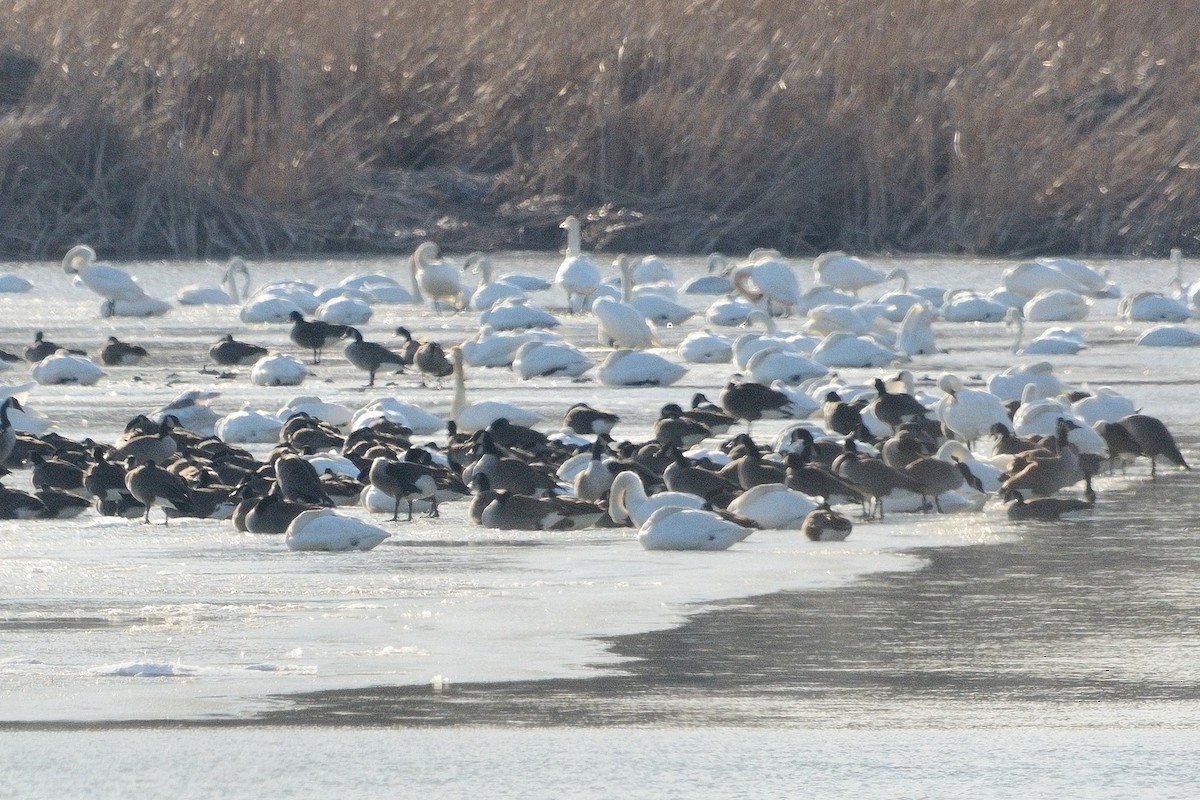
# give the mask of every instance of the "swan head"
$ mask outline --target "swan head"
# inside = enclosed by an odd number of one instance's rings
[[[937,385],[940,390],[947,394],[953,396],[956,392],[962,388],[962,381],[958,376],[951,373],[945,373],[939,377]]]
[[[62,264],[64,271],[68,274],[77,274],[81,268],[86,267],[94,263],[96,258],[96,254],[93,248],[86,244],[74,245],[64,256]]]

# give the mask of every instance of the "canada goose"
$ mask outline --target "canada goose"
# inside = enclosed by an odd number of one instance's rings
[[[813,497],[821,498],[827,502],[850,502],[865,503],[866,497],[862,492],[827,467],[810,462],[808,454],[788,453],[785,483],[787,487]]]
[[[1084,472],[1081,468],[1079,454],[1074,446],[1068,442],[1068,432],[1077,425],[1064,418],[1060,418],[1057,424],[1054,454],[1039,454],[1031,450],[1026,456],[1029,460],[1001,484],[1001,493],[1013,489],[1020,490],[1042,497],[1049,496],[1085,478]]]
[[[921,402],[908,393],[889,391],[883,380],[875,377],[874,384],[877,394],[876,398],[869,402],[866,408],[872,411],[876,417],[894,430],[904,423],[916,420],[927,420],[929,412]]]
[[[125,462],[127,471],[125,479],[126,487],[132,496],[146,507],[143,522],[148,524],[150,511],[155,504],[164,507],[164,525],[168,524],[169,516],[165,512],[166,507],[185,514],[191,513],[192,507],[191,493],[187,484],[182,478],[158,466],[152,458],[138,465],[136,458],[131,455]]]
[[[747,434],[740,434],[736,440],[743,448],[743,454],[734,460],[726,469],[732,468],[733,474],[739,486],[745,491],[759,485],[776,483],[783,484],[786,479],[786,466],[781,462],[769,461],[765,459],[757,446]]]
[[[807,538],[813,541],[843,541],[848,537],[852,530],[853,525],[850,519],[830,508],[828,502],[822,502],[818,507],[807,514],[801,525],[801,530]]]
[[[16,432],[11,423],[8,412],[11,407],[22,411],[22,406],[15,396],[11,395],[0,402],[0,467],[5,464],[15,448],[16,442]]]
[[[289,334],[289,339],[298,346],[311,350],[313,355],[312,364],[320,364],[321,352],[328,343],[343,337],[348,332],[348,326],[328,323],[320,320],[306,320],[301,312],[293,309],[288,315],[293,324]]]
[[[489,528],[504,530],[574,530],[590,527],[598,523],[605,513],[603,508],[590,502],[557,496],[534,497],[491,488],[486,476],[481,474],[475,477],[476,498],[473,502],[473,518],[477,515],[479,524]]]
[[[418,341],[414,340],[410,332],[406,327],[398,326],[393,335],[398,338],[403,339],[399,349],[399,354],[404,360],[405,367],[413,364],[416,352],[420,345]]]
[[[86,355],[85,351],[77,349],[62,348],[57,344],[44,338],[44,333],[40,330],[35,332],[33,344],[26,348],[24,355],[25,360],[30,363],[38,363],[49,356],[53,355],[61,349],[75,355]]]
[[[1093,508],[1094,502],[1070,498],[1047,497],[1026,501],[1022,493],[1015,489],[1007,489],[1002,496],[1004,501],[1011,503],[1007,508],[1007,518],[1014,520],[1056,520],[1066,514]]]
[[[557,489],[558,485],[556,478],[524,460],[505,455],[496,444],[490,433],[485,430],[479,436],[477,444],[478,458],[464,474],[463,478],[468,481],[476,474],[486,474],[492,488],[511,492],[518,495],[533,495]]]
[[[23,491],[6,486],[0,485],[0,519],[30,519],[42,517],[46,511],[45,505],[38,497]]]
[[[724,507],[741,491],[739,486],[716,473],[698,466],[681,451],[672,447],[673,459],[663,472],[663,477],[668,490],[698,495],[718,507]]]
[[[1130,414],[1117,421],[1125,428],[1141,450],[1140,454],[1151,459],[1151,478],[1156,477],[1156,458],[1162,456],[1170,462],[1187,470],[1191,469],[1185,460],[1172,435],[1163,422],[1158,418],[1142,414]]]
[[[302,503],[297,503],[285,500],[273,487],[267,494],[260,497],[252,497],[239,503],[233,514],[235,527],[237,526],[241,510],[245,512],[243,523],[247,532],[258,534],[284,534],[293,520],[305,511],[314,510],[313,506]]]
[[[38,517],[46,519],[69,519],[77,516],[92,505],[92,501],[77,494],[61,490],[48,488],[36,491],[35,496],[43,504],[44,510]]]
[[[163,416],[153,433],[143,433],[125,437],[109,452],[109,459],[122,462],[133,456],[138,463],[152,459],[161,464],[165,463],[178,451],[178,443],[170,432],[178,423],[177,417],[169,414]]]
[[[408,521],[412,521],[413,503],[417,500],[426,500],[431,502],[430,517],[439,517],[436,501],[437,483],[432,470],[427,466],[408,460],[397,460],[384,457],[375,457],[367,471],[366,480],[375,488],[394,499],[394,506],[391,521],[397,521],[401,501],[408,501]]]
[[[845,441],[844,452],[834,463],[833,468],[836,473],[874,501],[866,516],[867,520],[876,516],[882,521],[884,517],[883,498],[897,489],[906,490],[915,493],[921,493],[921,487],[916,479],[902,471],[894,469],[883,463],[880,459],[871,457],[857,451],[854,438],[849,436]]]
[[[102,350],[101,359],[104,364],[109,366],[124,365],[132,365],[137,363],[147,356],[147,351],[144,347],[120,341],[116,336],[109,336],[106,345]]]
[[[575,475],[572,481],[575,497],[588,502],[596,502],[606,498],[616,476],[607,466],[605,462],[609,457],[606,439],[601,436],[594,442],[587,465]]]
[[[224,334],[219,341],[211,346],[208,351],[209,357],[216,363],[223,366],[229,366],[251,364],[269,353],[266,347],[235,340],[232,334]]]
[[[62,264],[65,273],[77,276],[78,281],[107,301],[101,310],[104,316],[115,316],[117,301],[137,303],[146,299],[145,291],[125,272],[107,263],[96,263],[96,252],[90,246],[82,244],[70,248],[65,255]]]
[[[710,429],[697,420],[687,417],[677,404],[671,403],[663,406],[653,428],[655,440],[664,445],[669,445],[685,450],[711,436]]]
[[[939,497],[943,493],[957,490],[965,483],[965,477],[957,463],[934,456],[921,456],[912,461],[904,467],[904,471],[918,483],[924,506],[926,498],[931,497],[938,512],[943,513]]]
[[[765,418],[781,419],[802,416],[793,402],[786,394],[758,382],[729,380],[719,396],[719,401],[722,409],[732,417],[746,421],[748,433],[753,422]]]
[[[737,420],[726,412],[719,406],[709,401],[703,393],[698,392],[693,394],[691,401],[691,408],[682,412],[684,416],[702,423],[715,435],[722,435],[728,432]]]
[[[413,357],[413,364],[424,374],[436,380],[440,388],[442,379],[453,374],[454,365],[441,344],[433,339],[420,343]]]
[[[55,456],[46,457],[40,453],[35,452],[30,455],[32,466],[31,483],[35,490],[49,489],[57,489],[74,492],[84,492],[83,479],[84,469],[79,465]]]
[[[305,459],[295,454],[284,454],[275,460],[274,465],[277,485],[280,493],[285,500],[317,506],[329,507],[335,505],[324,489],[315,468]]]
[[[342,337],[353,339],[344,346],[343,353],[347,360],[356,367],[367,372],[369,377],[367,387],[373,387],[376,373],[379,369],[395,367],[394,373],[404,373],[405,361],[402,355],[389,350],[379,343],[365,341],[360,331],[354,327],[347,327]]]
[[[592,408],[587,403],[579,402],[574,404],[564,413],[563,426],[581,435],[598,434],[610,434],[613,428],[620,420],[619,416],[610,412]]]
[[[103,447],[95,446],[92,450],[92,456],[84,470],[83,477],[83,488],[93,496],[108,501],[116,501],[129,494],[125,481],[126,470],[122,464],[109,460]]]

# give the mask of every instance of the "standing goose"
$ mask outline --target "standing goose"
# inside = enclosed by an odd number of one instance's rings
[[[328,323],[320,320],[306,320],[301,312],[293,309],[288,315],[293,324],[288,337],[298,346],[311,350],[313,354],[312,364],[319,364],[322,350],[330,342],[341,338],[348,332],[348,326]]]
[[[418,246],[410,257],[410,270],[414,294],[418,302],[423,302],[426,295],[431,299],[434,310],[439,313],[443,301],[450,301],[453,309],[457,311],[463,309],[465,292],[461,282],[459,267],[441,257],[438,245],[431,241],[425,241]]]
[[[1142,414],[1132,414],[1121,418],[1118,422],[1138,445],[1141,450],[1140,454],[1151,459],[1151,478],[1156,477],[1156,461],[1159,456],[1164,457],[1170,462],[1187,470],[1191,469],[1184,458],[1167,426],[1158,418]]]
[[[126,487],[131,495],[146,507],[143,522],[148,524],[150,511],[155,504],[164,508],[164,525],[169,524],[169,515],[165,513],[168,508],[184,514],[190,514],[192,510],[191,493],[186,482],[180,477],[158,466],[152,458],[139,465],[134,457],[130,457],[126,462],[127,472],[125,478]]]
[[[1013,489],[1024,491],[1043,497],[1053,495],[1059,490],[1073,485],[1085,477],[1077,449],[1067,441],[1070,430],[1078,426],[1063,417],[1056,422],[1055,453],[1047,454],[1031,451],[1025,456],[1027,462],[1001,484],[1001,493]]]
[[[22,411],[21,403],[15,397],[11,395],[0,402],[0,467],[4,466],[16,446],[16,432],[9,418],[9,409],[14,408]]]
[[[265,347],[235,340],[232,334],[224,334],[219,341],[211,346],[208,351],[209,357],[216,363],[223,366],[228,366],[252,364],[268,354],[269,350]]]
[[[116,336],[109,336],[106,344],[101,353],[101,360],[106,365],[111,366],[136,364],[148,355],[147,351],[144,347],[120,341]]]
[[[137,434],[130,436],[113,448],[109,455],[110,459],[123,463],[129,458],[134,458],[137,464],[151,459],[160,464],[165,463],[178,451],[178,443],[171,433],[172,428],[178,424],[178,417],[168,414],[163,416],[154,432]]]
[[[878,459],[857,451],[853,437],[848,437],[845,441],[844,453],[835,460],[833,469],[836,473],[873,500],[872,507],[868,510],[867,519],[875,517],[882,521],[884,517],[883,499],[897,489],[910,491],[916,494],[921,493],[921,486],[916,479],[902,471],[891,468]]]
[[[343,352],[347,360],[356,367],[367,372],[369,377],[367,387],[374,386],[376,372],[383,368],[395,367],[394,373],[402,373],[406,364],[403,355],[396,353],[377,343],[365,341],[360,331],[354,327],[346,327],[344,337],[353,339],[344,348]]]
[[[408,501],[408,514],[407,521],[412,521],[414,501],[425,500],[431,502],[430,517],[438,517],[436,497],[438,487],[434,473],[428,466],[407,459],[397,460],[381,456],[374,458],[367,471],[366,479],[373,487],[395,500],[391,521],[397,521],[401,501]]]
[[[442,379],[453,374],[454,370],[454,365],[441,344],[434,340],[422,341],[416,350],[413,359],[413,364],[424,374],[436,380],[440,389]]]

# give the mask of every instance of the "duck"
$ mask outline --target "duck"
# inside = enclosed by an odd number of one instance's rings
[[[219,285],[189,285],[179,290],[176,295],[176,301],[182,305],[235,305],[240,303],[243,298],[249,296],[251,279],[249,269],[244,259],[239,256],[234,256],[228,261]],[[241,288],[237,285],[240,278],[243,284]]]
[[[101,354],[101,361],[108,366],[125,366],[137,364],[148,355],[147,350],[141,346],[120,341],[116,336],[109,336]]]
[[[75,276],[77,282],[101,296],[105,302],[102,308],[102,316],[113,316],[117,314],[116,306],[118,301],[129,304],[138,304],[148,299],[144,290],[128,273],[110,264],[96,261],[96,252],[90,245],[79,244],[70,248],[64,256],[62,264],[64,270],[67,274]]]
[[[599,268],[582,250],[581,224],[576,216],[570,215],[559,226],[567,231],[567,244],[564,258],[556,273],[554,284],[562,286],[566,294],[568,313],[576,313],[575,302],[579,303],[578,311],[582,312],[590,307],[592,296],[600,286],[601,280]]]
[[[285,544],[291,551],[369,551],[390,537],[390,533],[364,521],[326,508],[306,510],[297,515],[288,525],[284,532]]]
[[[1029,520],[1038,520],[1051,521],[1060,519],[1062,516],[1092,509],[1094,505],[1094,501],[1071,498],[1047,497],[1026,501],[1022,492],[1016,489],[1008,489],[1003,494],[1002,500],[1009,504],[1005,513],[1009,519],[1018,521]]]
[[[218,365],[227,366],[247,365],[252,364],[268,354],[268,348],[262,346],[236,340],[233,335],[226,333],[208,349],[208,357]]]
[[[438,245],[431,241],[425,241],[417,246],[409,259],[410,272],[414,296],[421,303],[427,295],[431,301],[435,312],[440,313],[442,302],[449,301],[453,310],[458,311],[464,307],[465,290],[461,282],[461,272],[458,266],[442,258]]]
[[[454,345],[449,350],[453,369],[454,391],[450,412],[450,417],[460,430],[468,432],[485,429],[498,418],[505,418],[512,424],[532,426],[541,420],[541,414],[530,409],[499,400],[486,400],[470,403],[467,400],[462,348]]]
[[[654,511],[639,528],[637,535],[638,542],[645,550],[690,550],[713,551],[725,550],[746,538],[753,530],[722,517],[710,511],[669,506]]]
[[[301,384],[310,373],[306,365],[297,358],[289,354],[274,354],[262,357],[252,366],[250,379],[253,384],[260,386],[296,386]]]
[[[851,533],[853,524],[849,518],[839,512],[832,510],[828,502],[822,502],[805,516],[800,528],[802,532],[810,541],[844,541]]]
[[[306,320],[300,311],[292,311],[288,318],[293,322],[289,334],[290,340],[298,346],[312,351],[312,364],[319,364],[321,360],[321,352],[328,343],[342,338],[346,335],[349,329],[346,325],[328,323],[321,320]]]
[[[597,378],[606,386],[644,387],[649,386],[668,386],[677,382],[688,372],[688,368],[655,353],[628,349],[618,349],[609,354],[597,370]]]
[[[406,363],[404,356],[394,352],[379,343],[366,341],[357,327],[348,326],[342,337],[352,339],[343,349],[344,356],[352,365],[368,374],[367,387],[374,387],[376,373],[381,369],[392,369],[395,374],[403,373]]]

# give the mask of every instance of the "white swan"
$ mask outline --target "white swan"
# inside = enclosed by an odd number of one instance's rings
[[[516,350],[511,368],[523,379],[552,376],[577,377],[593,367],[595,362],[576,346],[566,342],[546,342],[534,340],[525,343]]]
[[[901,277],[907,279],[907,274],[899,271],[884,272],[871,266],[859,257],[849,255],[843,251],[830,251],[818,255],[814,261],[813,271],[816,282],[841,290],[857,294],[861,289]]]
[[[1093,390],[1085,384],[1083,388],[1091,394],[1072,403],[1070,408],[1072,412],[1090,426],[1094,426],[1098,422],[1115,422],[1126,416],[1136,413],[1137,408],[1131,399],[1108,386],[1102,386]]]
[[[101,367],[87,357],[73,354],[60,349],[58,352],[45,358],[31,366],[30,371],[31,377],[38,383],[44,385],[58,385],[65,384],[94,385],[104,373]]]
[[[345,429],[351,422],[353,410],[344,405],[323,400],[319,396],[311,395],[299,395],[291,398],[275,414],[281,419],[286,419],[299,413],[305,413],[340,429]]]
[[[25,293],[30,291],[33,287],[32,283],[24,277],[11,273],[2,273],[0,276],[0,293]]]
[[[170,401],[160,406],[147,416],[154,422],[159,424],[168,415],[173,416],[181,427],[206,436],[213,434],[215,423],[220,417],[209,405],[210,401],[220,396],[221,392],[211,389],[188,389],[180,393]]]
[[[720,253],[713,253],[708,256],[707,265],[707,274],[691,279],[684,284],[683,289],[684,294],[715,295],[722,295],[732,292],[733,288],[728,276],[730,269],[728,259]]]
[[[989,434],[993,425],[999,422],[1011,428],[1011,422],[1002,400],[991,392],[965,387],[957,375],[946,373],[939,377],[938,387],[945,393],[934,406],[933,413],[946,429],[964,441],[972,443],[982,436]]]
[[[497,331],[489,325],[482,325],[475,336],[462,342],[461,346],[466,364],[475,367],[510,367],[515,359],[516,351],[523,345],[532,341],[548,342],[561,341],[561,337],[553,332],[537,329],[510,331]]]
[[[711,551],[724,550],[747,537],[751,531],[712,512],[702,510],[665,507],[654,512],[639,529],[637,538],[642,547],[648,550],[696,550]]]
[[[967,445],[957,440],[948,440],[939,447],[935,457],[945,461],[962,463],[981,484],[983,492],[994,492],[998,491],[1006,471],[1011,465],[1011,456],[1000,456],[994,461],[977,455],[969,449]]]
[[[727,297],[715,301],[708,306],[705,313],[705,319],[709,324],[724,327],[735,327],[745,324],[756,311],[760,311],[757,305],[745,299],[732,297]]]
[[[367,425],[376,418],[383,417],[400,423],[411,429],[415,435],[425,436],[439,432],[445,428],[445,420],[435,415],[418,405],[392,397],[380,397],[372,400],[360,408],[354,411],[348,424],[351,430],[356,430]]]
[[[1200,346],[1200,332],[1179,324],[1159,324],[1148,329],[1138,336],[1135,342],[1137,346],[1158,347],[1185,347]]]
[[[1065,275],[1077,284],[1078,290],[1084,293],[1104,296],[1110,285],[1106,274],[1078,260],[1064,257],[1041,257],[1035,260],[1041,264],[1048,266]]]
[[[948,293],[941,309],[942,319],[951,322],[1002,322],[1010,306],[974,291],[965,289],[956,289]]]
[[[896,338],[896,349],[907,356],[922,355],[932,355],[938,353],[933,328],[933,324],[935,313],[931,305],[923,300],[911,305],[902,320]]]
[[[244,403],[241,409],[218,419],[214,426],[214,434],[224,441],[230,443],[273,443],[278,441],[278,437],[283,421],[278,415],[256,409],[249,403]]]
[[[557,270],[554,283],[563,287],[567,300],[567,309],[570,314],[575,312],[575,299],[579,299],[579,311],[583,311],[589,306],[592,296],[600,285],[601,279],[599,270],[595,263],[583,253],[580,220],[573,215],[567,217],[559,226],[567,231],[567,245],[564,259]]]
[[[745,368],[755,382],[766,384],[771,384],[776,381],[790,385],[796,385],[808,380],[826,375],[829,371],[827,367],[797,352],[774,346],[759,350],[747,360]]]
[[[1075,278],[1049,264],[1039,261],[1032,261],[1022,263],[1005,270],[1002,275],[1002,281],[1005,288],[1027,298],[1032,298],[1040,291],[1050,289],[1065,289],[1081,293],[1082,288]]]
[[[868,333],[874,329],[871,321],[856,309],[848,306],[823,304],[810,309],[807,313],[807,321],[804,328],[822,336],[839,331],[860,335]]]
[[[679,344],[677,352],[682,360],[689,363],[729,363],[732,359],[732,340],[728,337],[712,333],[706,329],[701,331],[695,331],[689,334]]]
[[[267,294],[253,296],[244,303],[239,312],[239,317],[243,323],[251,324],[260,323],[269,323],[280,324],[290,322],[292,312],[304,313],[302,307],[290,298]]]
[[[338,288],[360,292],[370,303],[387,304],[412,304],[417,302],[415,296],[407,289],[400,285],[396,279],[384,274],[377,273],[358,273],[344,278],[337,284]]]
[[[303,511],[289,524],[285,532],[285,544],[291,551],[369,551],[388,538],[390,533],[381,528],[359,519],[324,508]]]
[[[480,322],[496,330],[502,331],[538,328],[553,328],[559,326],[560,322],[552,313],[541,307],[530,303],[527,298],[511,297],[494,305],[480,314]]]
[[[259,386],[293,386],[301,384],[309,373],[308,367],[294,356],[287,354],[267,355],[258,360],[252,367],[250,377],[251,382]]]
[[[1039,361],[1029,364],[1020,364],[1007,368],[1001,372],[990,375],[986,382],[988,391],[997,396],[1003,401],[1021,400],[1025,385],[1031,383],[1037,386],[1039,397],[1054,397],[1063,391],[1063,383],[1054,373],[1052,364],[1048,361]]]
[[[744,517],[751,519],[763,528],[770,529],[799,529],[808,513],[816,508],[818,503],[806,494],[786,487],[781,483],[768,483],[754,486],[737,497],[728,505],[728,510]]]
[[[1179,323],[1190,319],[1191,311],[1185,303],[1157,292],[1144,291],[1122,298],[1118,305],[1118,314],[1129,322],[1166,322]]]
[[[36,381],[29,381],[20,384],[0,386],[0,403],[12,397],[19,401],[20,407],[13,406],[9,409],[8,414],[12,428],[17,431],[40,435],[46,432],[54,426],[54,422],[40,412],[31,407],[28,401],[29,392],[37,385]]]
[[[671,361],[657,354],[638,350],[621,349],[612,352],[597,370],[597,378],[606,386],[665,386],[670,385],[681,379],[687,373],[687,367]]]
[[[450,412],[450,417],[462,432],[471,432],[484,429],[500,418],[506,418],[512,425],[533,426],[541,419],[541,414],[526,408],[502,401],[492,400],[485,400],[472,403],[467,403],[463,356],[461,347],[455,346],[450,348],[450,354],[453,367],[454,391]]]
[[[754,303],[763,302],[769,314],[782,313],[787,314],[802,301],[800,285],[793,268],[772,251],[756,251],[749,262],[734,267],[730,275],[731,283],[736,291]]]
[[[337,296],[324,301],[317,309],[314,316],[319,320],[333,324],[356,326],[367,324],[373,315],[373,310],[369,302],[358,297],[350,296]]]
[[[1023,313],[1026,319],[1039,322],[1058,321],[1080,321],[1086,318],[1090,310],[1091,304],[1083,295],[1076,291],[1067,289],[1043,289],[1032,297],[1023,307]]]
[[[145,295],[139,299],[133,300],[118,299],[104,302],[99,307],[100,315],[105,316],[140,318],[163,315],[173,307],[171,303],[158,297]]]
[[[455,311],[463,309],[465,290],[461,281],[461,272],[457,265],[442,258],[437,243],[430,241],[426,241],[419,244],[409,258],[410,274],[414,296],[422,303],[427,295],[435,311],[440,311],[441,303],[449,301]]]
[[[616,475],[609,490],[608,506],[609,514],[613,521],[622,524],[629,522],[640,528],[656,510],[666,507],[700,509],[705,505],[705,500],[697,495],[683,492],[664,491],[648,496],[640,479],[636,473],[631,471],[622,471]]]
[[[603,346],[628,349],[641,350],[657,346],[659,343],[656,335],[644,316],[633,305],[602,297],[595,300],[592,306],[592,312],[597,321],[597,340]]]
[[[470,306],[478,311],[485,311],[491,308],[497,303],[510,298],[527,298],[527,293],[520,287],[503,279],[495,279],[493,275],[493,262],[489,256],[480,252],[473,252],[464,259],[464,267],[480,275],[480,284],[472,294],[470,300]]]
[[[145,291],[128,273],[107,263],[96,263],[96,253],[89,245],[81,244],[69,249],[63,259],[62,265],[65,272],[76,276],[75,281],[101,296],[106,301],[106,307],[102,307],[102,312],[106,317],[115,315],[115,305],[118,300],[127,303],[139,303],[147,298]]]
[[[868,367],[880,367],[885,366],[903,358],[900,354],[882,345],[870,338],[843,332],[835,332],[827,335],[812,352],[812,360],[831,368]]]
[[[1014,341],[1010,349],[1014,354],[1043,355],[1073,355],[1085,347],[1082,330],[1070,328],[1054,328],[1046,330],[1027,345],[1022,347],[1024,332],[1024,319],[1020,309],[1009,309],[1005,324],[1016,329]]]
[[[248,267],[242,258],[235,256],[228,261],[219,286],[194,284],[185,286],[176,293],[176,301],[184,305],[222,305],[237,304],[241,302],[241,298],[249,296],[251,279]],[[242,281],[242,287],[238,286],[239,277]]]

